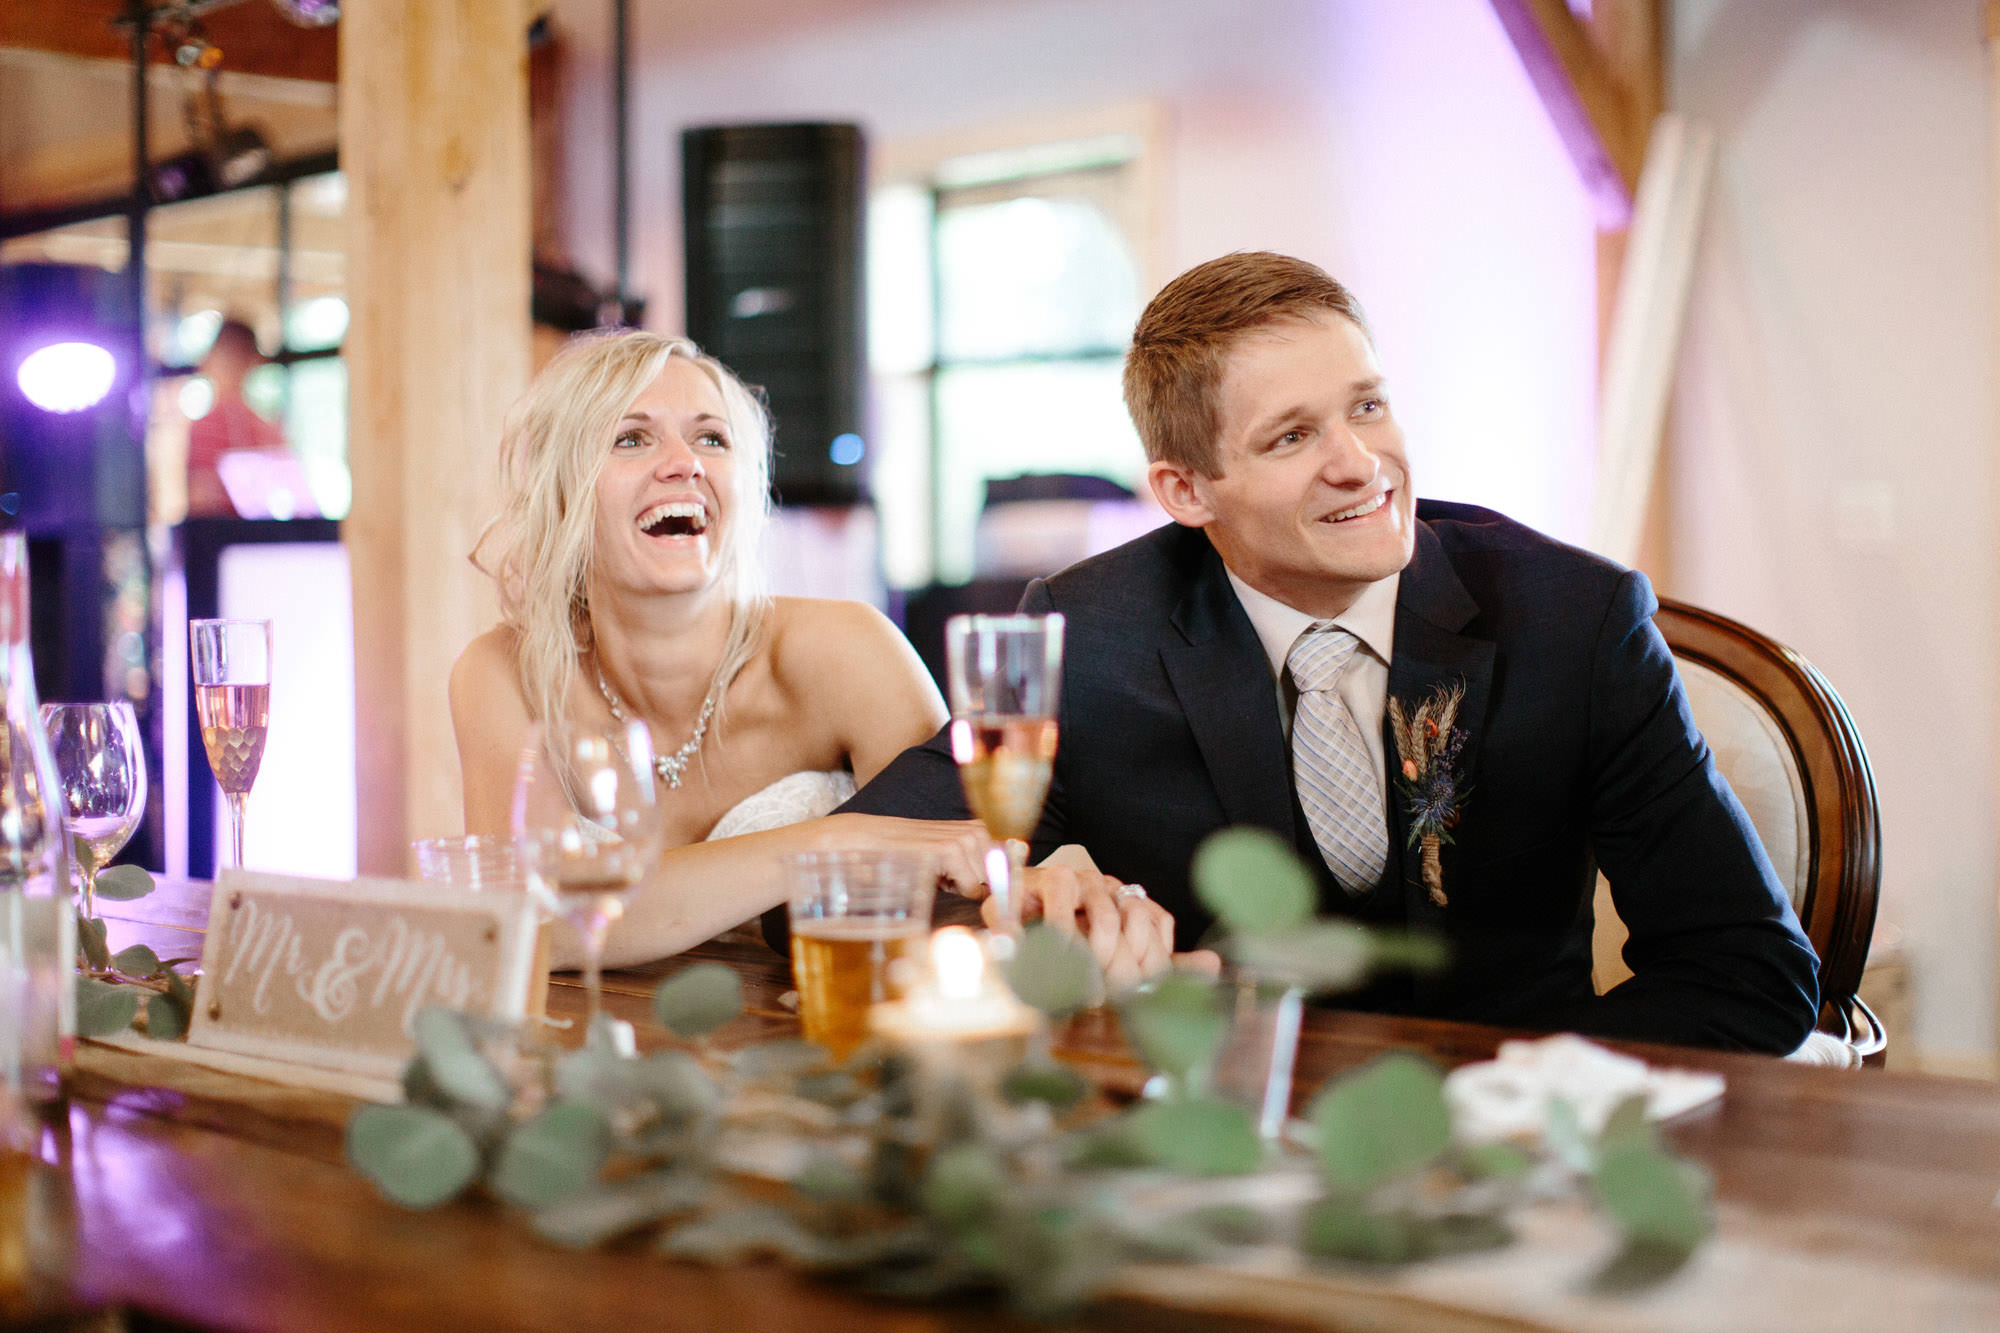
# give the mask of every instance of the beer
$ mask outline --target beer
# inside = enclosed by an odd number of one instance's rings
[[[900,996],[902,987],[890,978],[891,963],[915,952],[928,935],[928,920],[856,916],[793,921],[791,949],[805,1038],[825,1046],[836,1059],[845,1059],[867,1034],[869,1006]]]

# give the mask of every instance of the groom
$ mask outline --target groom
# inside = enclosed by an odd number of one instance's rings
[[[1176,948],[1192,949],[1213,920],[1189,890],[1188,863],[1200,840],[1225,825],[1261,825],[1297,847],[1321,876],[1321,911],[1443,936],[1453,963],[1433,977],[1391,976],[1345,1002],[1387,1011],[1695,1045],[1787,1052],[1804,1038],[1816,1018],[1816,962],[1743,810],[1715,769],[1651,616],[1657,605],[1646,579],[1481,508],[1416,499],[1405,445],[1361,311],[1348,290],[1308,262],[1251,252],[1204,263],[1167,285],[1142,314],[1125,369],[1125,397],[1150,461],[1149,483],[1174,524],[1030,586],[1022,610],[1067,617],[1060,748],[1035,852],[1080,842],[1106,874],[1143,886],[1175,918]],[[903,754],[845,808],[869,813],[946,818],[965,814],[945,735]],[[1635,976],[1600,998],[1591,990],[1591,891],[1601,865],[1631,936],[1624,954]]]

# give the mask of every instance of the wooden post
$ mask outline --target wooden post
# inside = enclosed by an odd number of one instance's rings
[[[340,25],[340,160],[348,182],[347,235],[351,320],[347,343],[353,510],[343,529],[352,567],[355,622],[359,863],[362,873],[403,873],[410,838],[448,834],[463,826],[458,770],[446,698],[447,672],[464,644],[496,619],[489,583],[466,557],[493,504],[502,415],[526,385],[530,339],[530,207],[526,11],[524,0],[363,0],[343,7]]]

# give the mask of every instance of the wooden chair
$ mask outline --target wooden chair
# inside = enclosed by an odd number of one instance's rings
[[[1872,772],[1859,733],[1835,691],[1817,669],[1791,650],[1745,625],[1706,610],[1663,599],[1654,621],[1674,653],[1696,721],[1707,738],[1719,768],[1744,804],[1820,960],[1821,1031],[1846,1043],[1870,1066],[1884,1062],[1887,1035],[1857,992],[1874,929],[1881,872],[1878,804]],[[1623,938],[1604,939],[1609,896],[1600,882],[1598,961],[1601,984]]]

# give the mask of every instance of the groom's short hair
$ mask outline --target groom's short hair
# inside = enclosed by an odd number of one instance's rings
[[[1152,299],[1138,321],[1123,372],[1124,397],[1149,461],[1162,460],[1212,476],[1221,475],[1216,445],[1218,394],[1228,353],[1243,335],[1279,320],[1310,318],[1325,310],[1345,317],[1369,333],[1359,302],[1347,288],[1310,262],[1270,252],[1238,252],[1201,264],[1171,281]]]

